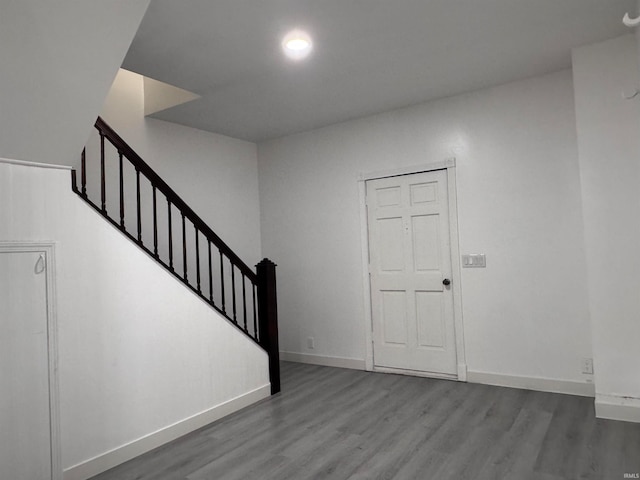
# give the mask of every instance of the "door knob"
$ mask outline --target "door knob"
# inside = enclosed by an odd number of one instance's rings
[[[446,278],[442,281],[443,285],[448,286],[452,283],[451,282],[449,279]]]

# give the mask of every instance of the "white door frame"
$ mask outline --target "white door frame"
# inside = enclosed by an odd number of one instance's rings
[[[442,161],[385,171],[362,173],[358,180],[363,276],[364,309],[365,315],[365,370],[370,371],[391,371],[374,366],[373,351],[373,325],[371,305],[368,222],[365,181],[396,176],[427,172],[437,170],[447,170],[447,181],[449,200],[449,216],[451,253],[453,305],[457,368],[457,381],[467,381],[467,370],[464,343],[464,334],[462,314],[460,252],[459,243],[455,168],[456,164],[455,157]],[[416,375],[416,372],[407,372],[409,374]],[[429,373],[424,376],[434,376]]]
[[[56,299],[55,270],[55,242],[6,242],[0,241],[0,253],[45,253],[46,292],[48,341],[49,405],[51,429],[51,447],[52,451],[51,464],[52,480],[62,480],[62,475],[59,404],[58,370],[57,320],[56,315],[57,308]]]

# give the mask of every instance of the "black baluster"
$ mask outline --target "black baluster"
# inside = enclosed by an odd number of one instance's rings
[[[237,326],[237,320],[236,301],[235,268],[234,264],[232,262],[231,264],[231,273],[232,293],[232,297],[233,317],[233,321]]]
[[[225,295],[224,276],[223,254],[219,249],[220,258],[220,270],[221,284],[221,288],[222,310],[225,315],[226,313],[226,302]]]
[[[198,293],[202,294],[201,289],[201,282],[200,267],[199,244],[199,234],[198,229],[197,229],[194,224],[195,237],[196,255],[196,269],[197,287]]]
[[[106,198],[105,175],[105,143],[104,141],[105,137],[104,133],[100,130],[100,134],[101,164],[100,162],[101,168],[101,209],[104,215],[107,213],[106,208]]]
[[[136,168],[136,190],[137,212],[137,234],[138,242],[141,243],[142,241],[142,235],[141,212],[141,203],[140,180],[140,172],[138,168]]]
[[[80,191],[78,190],[77,183],[77,175],[76,169],[72,169],[71,171],[72,191],[78,194],[80,194]]]
[[[208,256],[209,278],[209,298],[212,304],[214,304],[213,297],[213,283],[212,264],[211,243],[210,239],[209,241],[208,239]]]
[[[258,335],[257,319],[256,300],[256,286],[253,282],[252,284],[253,296],[253,318],[254,334],[254,338],[257,342],[259,340]]]
[[[168,243],[169,259],[169,266],[172,272],[174,271],[173,258],[173,250],[172,227],[171,203],[167,197],[168,215],[168,237],[169,245]]]
[[[157,218],[157,206],[156,189],[155,185],[152,186],[153,204],[153,225],[154,247],[154,256],[158,259],[158,241]]]
[[[181,210],[182,222],[182,229],[183,261],[183,270],[184,274],[183,277],[186,283],[188,282],[187,261],[187,252],[186,235],[185,218],[185,214]]]
[[[242,273],[242,291],[243,309],[244,329],[247,334],[248,332],[247,321],[246,300],[246,281],[244,273]]]
[[[123,167],[123,154],[120,150],[118,153],[119,157],[119,182],[120,204],[120,225],[123,230],[125,230],[125,219],[124,194],[124,190]]]
[[[86,148],[84,148],[82,152],[81,159],[81,190],[82,196],[86,198],[87,194],[86,187]]]

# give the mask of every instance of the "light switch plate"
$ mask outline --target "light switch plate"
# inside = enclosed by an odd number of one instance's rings
[[[462,254],[462,268],[486,268],[486,254]]]

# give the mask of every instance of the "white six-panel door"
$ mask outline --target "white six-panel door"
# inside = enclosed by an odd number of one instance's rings
[[[372,309],[374,366],[454,376],[457,372],[451,275],[452,274],[448,202],[447,170],[435,171],[366,181],[370,263],[370,281]]]

